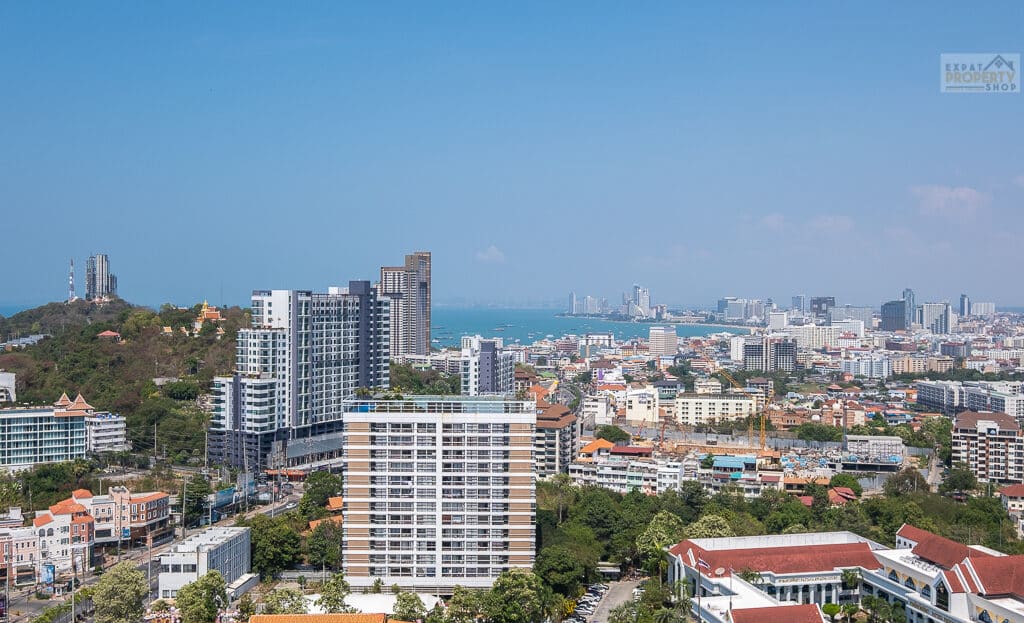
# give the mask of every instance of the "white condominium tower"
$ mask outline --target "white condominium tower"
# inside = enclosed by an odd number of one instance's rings
[[[391,335],[390,350],[393,357],[412,354],[419,355],[429,355],[431,347],[431,252],[420,251],[405,256],[405,266],[389,267],[382,267],[380,274],[380,295],[391,299]]]
[[[359,388],[385,388],[389,386],[389,299],[378,296],[368,281],[351,281],[347,288],[332,287],[326,294],[291,290],[253,291],[251,328],[238,331],[236,374],[214,379],[214,409],[210,427],[209,450],[212,463],[252,469],[283,464],[290,441],[336,432],[340,426],[340,412],[343,401],[354,396]]]
[[[378,578],[387,586],[397,584],[404,589],[450,595],[456,584],[472,588],[487,588],[502,571],[515,567],[527,569],[533,566],[535,542],[535,492],[532,458],[536,420],[535,403],[494,397],[442,397],[414,396],[402,401],[350,401],[343,410],[345,450],[343,554],[347,579],[354,589],[369,588]]]

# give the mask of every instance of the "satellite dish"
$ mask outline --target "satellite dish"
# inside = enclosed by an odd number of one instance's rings
[[[720,576],[724,575],[725,571],[724,567],[720,567],[715,569],[715,574],[716,576]]]

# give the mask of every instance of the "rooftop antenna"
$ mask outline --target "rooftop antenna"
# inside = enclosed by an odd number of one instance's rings
[[[67,302],[72,302],[76,300],[74,280],[74,261],[71,257],[70,262],[68,285],[68,297]]]

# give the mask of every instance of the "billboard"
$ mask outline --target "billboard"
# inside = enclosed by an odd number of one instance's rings
[[[51,563],[42,564],[41,583],[45,586],[52,587],[55,576],[55,566]]]

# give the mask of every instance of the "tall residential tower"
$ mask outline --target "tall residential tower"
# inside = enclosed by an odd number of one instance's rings
[[[392,357],[410,354],[429,355],[431,346],[431,252],[419,251],[405,256],[405,266],[381,267],[379,290],[380,296],[391,298],[391,339],[390,348]]]
[[[385,388],[389,387],[390,300],[377,294],[368,281],[351,281],[347,288],[331,287],[327,293],[289,290],[253,291],[251,328],[238,332],[236,373],[232,376],[214,378],[214,409],[210,427],[209,447],[211,463],[253,468],[284,463],[289,445],[314,436],[336,432],[342,401],[354,397],[360,388]]]

